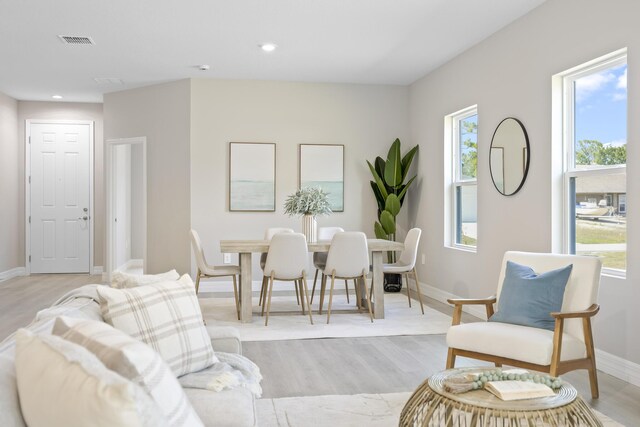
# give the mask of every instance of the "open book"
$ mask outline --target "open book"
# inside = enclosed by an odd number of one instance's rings
[[[554,396],[555,394],[551,388],[544,384],[537,383],[526,381],[509,380],[505,381],[490,381],[485,384],[485,390],[489,391],[501,399],[506,401],[526,399]]]

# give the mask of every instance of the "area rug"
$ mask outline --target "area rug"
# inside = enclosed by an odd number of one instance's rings
[[[264,326],[265,318],[260,315],[260,309],[257,305],[257,298],[254,298],[253,319],[251,323],[242,323],[237,320],[233,298],[221,298],[212,293],[199,299],[205,320],[208,325],[231,326],[238,328],[242,341],[265,341],[322,338],[392,336],[407,335],[445,334],[451,323],[451,317],[425,306],[425,315],[421,313],[419,303],[415,300],[409,309],[407,296],[403,294],[385,294],[385,319],[375,319],[372,324],[366,309],[361,313],[355,312],[355,297],[351,297],[351,303],[347,305],[345,292],[334,296],[330,325],[327,321],[326,311],[321,315],[317,314],[317,298],[313,305],[313,325],[311,325],[308,315],[303,316],[296,302],[295,294],[283,296],[274,294],[271,305],[271,313],[268,326]]]
[[[257,417],[260,426],[267,427],[378,427],[388,427],[397,426],[401,411],[411,395],[410,391],[401,393],[313,396],[269,399],[260,399],[256,401]],[[624,427],[600,413],[595,411],[605,427]]]

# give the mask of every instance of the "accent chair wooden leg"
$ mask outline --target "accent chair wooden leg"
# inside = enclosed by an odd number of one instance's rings
[[[269,282],[269,290],[267,307],[267,311],[265,321],[265,326],[268,326],[269,315],[271,304],[271,300],[273,287],[274,279],[273,274],[272,272]]]
[[[310,320],[310,322],[313,326],[313,321],[309,296],[308,292],[308,288],[306,278],[304,272],[303,274],[302,283],[304,296],[306,300],[307,305],[307,309]],[[303,304],[304,306],[304,301]]]
[[[423,302],[421,297],[421,293],[420,286],[417,276],[417,273],[415,268],[414,266],[413,273],[414,279],[416,286],[416,288],[420,305],[422,313],[423,315],[424,313],[424,309]]]
[[[238,294],[237,284],[235,275],[232,275],[233,286],[234,292],[234,296],[236,308],[237,316],[238,320],[240,320],[240,310]]]
[[[597,375],[595,353],[590,318],[583,318],[583,326],[587,356],[588,360],[589,358],[590,365],[588,369],[592,398],[595,399],[599,398],[599,389]]]
[[[196,282],[195,286],[195,290],[196,294],[197,295],[199,291],[199,284],[201,276],[201,272],[200,269],[198,269],[197,274]]]
[[[449,347],[448,352],[446,364],[446,369],[453,369],[455,365],[456,356],[453,349]]]
[[[311,304],[313,303],[314,295],[316,287],[316,283],[318,275],[319,269],[316,268],[313,284],[311,296]]]
[[[327,314],[327,324],[329,324],[330,320],[331,311],[333,294],[334,287],[335,281],[335,272],[333,272],[331,278],[331,283],[329,300]]]
[[[408,274],[404,273],[406,274],[401,274],[401,284],[403,278],[406,283],[406,287],[409,305],[410,309],[412,307],[411,302],[410,288],[409,283]]]
[[[369,293],[366,286],[366,275],[363,274],[364,285],[365,295],[366,299],[371,322],[373,323],[373,315],[372,311],[371,302],[368,293]]]

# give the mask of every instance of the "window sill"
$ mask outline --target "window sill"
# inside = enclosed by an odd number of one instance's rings
[[[445,245],[445,248],[456,250],[464,252],[475,253],[477,253],[477,247],[465,245],[456,244],[454,245]]]

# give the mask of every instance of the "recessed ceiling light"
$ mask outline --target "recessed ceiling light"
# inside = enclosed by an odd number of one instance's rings
[[[52,95],[52,98],[55,99],[63,99],[63,96],[59,95]]]
[[[258,46],[264,51],[267,52],[272,52],[278,47],[276,44],[272,43],[265,43]]]

